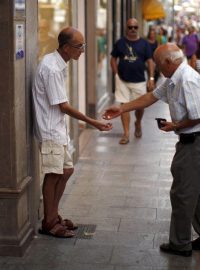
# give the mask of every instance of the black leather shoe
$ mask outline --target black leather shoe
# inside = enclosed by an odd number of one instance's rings
[[[195,250],[200,250],[200,237],[196,239],[191,242],[192,244],[192,249]]]
[[[192,254],[192,250],[182,250],[184,251],[175,250],[171,247],[169,243],[165,243],[160,245],[160,250],[163,252],[176,255],[187,257],[190,257]]]

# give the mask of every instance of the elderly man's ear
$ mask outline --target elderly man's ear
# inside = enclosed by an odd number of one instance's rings
[[[68,51],[69,45],[68,44],[64,44],[63,47],[63,51],[66,51],[64,52]]]
[[[168,58],[166,58],[164,62],[164,64],[169,65],[173,63],[172,59]]]

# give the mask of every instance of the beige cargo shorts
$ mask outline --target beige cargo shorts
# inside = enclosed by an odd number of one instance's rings
[[[63,174],[63,169],[73,168],[73,163],[72,158],[68,150],[68,149],[67,145],[61,145],[56,143],[52,141],[45,141],[40,144],[41,160],[42,173],[46,174],[48,173]]]

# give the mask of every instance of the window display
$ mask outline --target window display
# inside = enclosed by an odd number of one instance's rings
[[[61,29],[65,27],[70,24],[70,1],[68,0],[39,0],[38,3],[39,8],[38,17],[38,32],[39,50],[38,55],[40,60],[45,54],[52,52],[56,49],[58,45],[57,40],[57,36]]]
[[[96,34],[97,54],[97,99],[100,104],[102,99],[103,99],[107,92],[107,70],[108,66],[107,55],[107,0],[99,1],[98,2],[97,16],[96,29]]]

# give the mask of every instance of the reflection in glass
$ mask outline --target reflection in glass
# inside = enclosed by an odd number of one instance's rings
[[[43,18],[39,20],[39,55],[39,59],[40,59],[46,54],[53,52],[57,47],[57,39],[55,35],[51,32],[51,28],[49,23],[47,19]]]
[[[69,25],[70,17],[70,12],[69,14],[70,6],[69,0],[39,0],[38,24],[38,28],[39,50],[38,55],[39,61],[45,54],[53,52],[58,47],[57,36],[61,29]]]
[[[106,56],[106,33],[105,29],[101,28],[97,28],[97,41],[98,57],[98,74],[100,77],[102,72],[103,66],[103,62]]]
[[[107,91],[107,39],[107,0],[102,1],[98,0],[97,18],[96,27],[96,33],[97,53],[97,102],[100,103]]]

